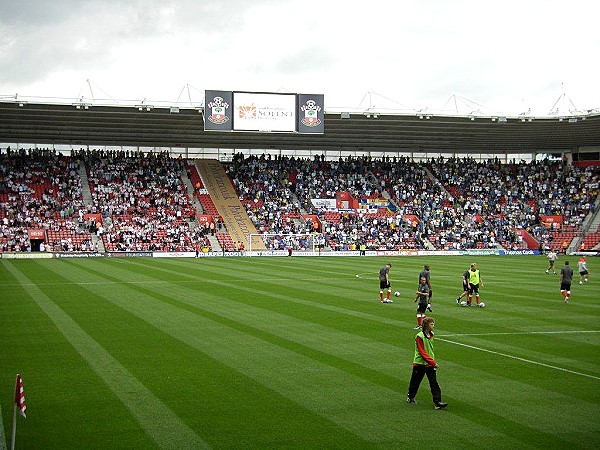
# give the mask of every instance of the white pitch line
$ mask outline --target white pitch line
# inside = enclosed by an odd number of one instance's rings
[[[507,335],[516,335],[539,334],[568,334],[591,333],[600,333],[600,330],[592,330],[576,331],[570,330],[572,331],[540,331],[518,332],[503,332],[481,333],[468,333],[436,335],[436,337],[449,337],[472,336],[484,336]]]
[[[560,367],[547,364],[511,355],[466,344],[461,343],[438,337],[437,339],[441,341],[465,347],[476,350],[493,354],[505,357],[527,363],[541,366],[565,372],[589,378],[600,381],[600,377],[595,376],[578,372]]]

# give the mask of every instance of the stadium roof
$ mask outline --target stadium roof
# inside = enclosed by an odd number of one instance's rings
[[[600,144],[600,113],[594,112],[578,115],[547,117],[454,116],[425,114],[380,114],[375,112],[325,113],[325,134],[313,135],[291,133],[217,132],[205,132],[203,128],[202,108],[183,108],[153,107],[149,105],[125,106],[103,106],[81,103],[69,105],[19,102],[14,100],[0,102],[0,142],[49,145],[208,148],[308,150],[327,152],[354,151],[369,152],[478,153],[501,154],[524,153],[558,153],[590,150],[597,151]]]

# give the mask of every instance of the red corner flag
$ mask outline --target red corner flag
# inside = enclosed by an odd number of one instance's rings
[[[26,404],[24,395],[23,384],[22,378],[20,374],[17,374],[16,378],[15,393],[15,403],[19,409],[22,416],[26,418]]]

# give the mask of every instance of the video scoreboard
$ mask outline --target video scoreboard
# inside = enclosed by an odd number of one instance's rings
[[[324,94],[301,94],[205,90],[204,127],[206,131],[232,131],[324,134]]]

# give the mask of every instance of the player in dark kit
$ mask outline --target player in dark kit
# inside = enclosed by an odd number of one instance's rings
[[[431,306],[432,290],[430,279],[430,266],[428,265],[424,265],[424,269],[419,273],[419,284],[420,282],[421,277],[425,277],[426,283],[429,288],[429,292],[427,310],[431,312],[432,312]]]
[[[460,300],[467,295],[469,291],[469,287],[470,273],[469,269],[466,269],[463,274],[462,281],[463,291],[460,296],[459,295],[456,299],[456,304],[460,306]]]
[[[569,302],[571,285],[573,276],[573,269],[569,265],[569,261],[565,261],[564,266],[560,272],[560,291],[564,298],[564,302],[567,303]]]
[[[393,303],[393,300],[389,297],[391,297],[391,286],[389,278],[389,272],[392,265],[390,262],[380,269],[379,273],[380,291],[380,303]],[[387,290],[386,296],[384,299],[384,290],[388,289]]]
[[[428,306],[430,290],[426,282],[426,278],[422,276],[419,280],[419,286],[416,292],[417,297],[413,302],[418,302],[416,318],[417,316],[417,325],[414,329],[418,329],[422,327],[423,320],[426,316],[425,312]]]

